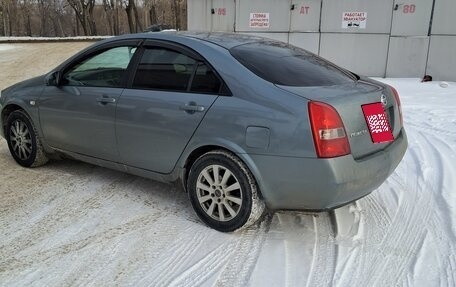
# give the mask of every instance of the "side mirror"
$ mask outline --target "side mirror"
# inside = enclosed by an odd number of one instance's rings
[[[60,77],[60,73],[57,71],[53,71],[55,72],[52,72],[46,76],[46,85],[49,86],[57,86],[59,85]]]

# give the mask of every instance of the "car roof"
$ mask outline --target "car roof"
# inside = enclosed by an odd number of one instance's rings
[[[251,43],[268,41],[272,41],[272,40],[265,38],[252,35],[241,34],[237,33],[209,32],[180,32],[180,35],[200,39],[223,47],[227,49],[230,49],[236,46]]]
[[[258,42],[273,41],[269,39],[261,37],[250,35],[233,33],[217,32],[201,32],[179,31],[180,32],[172,31],[165,31],[161,32],[149,32],[134,34],[129,34],[108,39],[107,41],[118,39],[126,39],[139,38],[154,39],[171,40],[174,38],[190,38],[197,39],[212,43],[227,49],[230,49],[236,46],[245,44]]]

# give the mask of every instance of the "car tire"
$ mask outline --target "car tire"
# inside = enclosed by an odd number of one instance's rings
[[[247,167],[238,157],[231,153],[223,150],[215,150],[207,153],[201,156],[195,161],[190,170],[187,182],[187,189],[192,206],[199,218],[209,226],[219,231],[226,232],[230,232],[243,229],[255,223],[263,214],[265,207],[264,203],[260,197],[259,191],[255,179]]]
[[[48,158],[45,153],[35,128],[29,116],[23,110],[18,110],[11,113],[7,119],[5,135],[10,152],[17,163],[24,167],[37,167],[45,164],[48,162]]]

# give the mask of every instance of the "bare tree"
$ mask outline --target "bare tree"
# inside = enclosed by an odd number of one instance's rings
[[[185,29],[186,23],[186,0],[0,0],[0,36],[61,36],[84,35],[116,35],[129,32],[133,33],[142,31],[145,24],[166,24],[177,29]]]
[[[23,21],[24,19],[24,24],[27,36],[32,36],[31,16],[33,7],[32,8],[32,4],[33,4],[31,0],[23,0],[18,2],[22,11]]]
[[[136,22],[135,20],[136,28],[136,32],[142,32],[143,30],[143,26],[141,22],[141,20],[139,16],[137,7],[136,4],[133,8],[133,9],[135,16]],[[133,1],[135,0],[131,0],[129,1]]]
[[[3,25],[3,35],[8,36],[12,36],[13,34],[13,19],[15,18],[15,14],[16,10],[15,7],[16,1],[10,0],[3,0],[0,2],[1,4],[2,19]]]
[[[6,5],[6,1],[2,0],[0,2],[0,34],[1,36],[5,36],[7,32],[6,29],[7,24],[7,20]]]
[[[130,31],[130,33],[134,33],[142,31],[143,29],[138,13],[137,8],[135,1],[136,0],[127,0],[125,4],[125,9],[127,16],[128,23]]]
[[[119,35],[119,13],[118,8],[119,4],[117,0],[103,0],[103,7],[105,12],[107,16],[108,26],[109,24],[111,34],[114,35]]]
[[[77,19],[81,25],[84,33],[84,35],[95,35],[97,34],[96,30],[96,26],[93,13],[94,12],[95,0],[67,0],[68,4],[72,7],[76,15]],[[44,0],[39,0],[42,1]]]
[[[171,2],[171,6],[172,8],[174,25],[175,29],[180,30],[180,7],[179,3],[180,4],[178,0],[172,0]]]
[[[40,36],[50,36],[49,27],[50,6],[50,2],[46,0],[38,0],[38,9],[40,17]]]
[[[157,10],[156,8],[157,6],[156,0],[145,0],[144,3],[145,8],[148,10],[148,13],[150,24],[156,24],[158,23]]]
[[[53,1],[52,10],[52,21],[54,28],[54,35],[57,36],[64,36],[66,35],[64,31],[62,22],[65,12],[63,4],[61,0],[51,0]]]

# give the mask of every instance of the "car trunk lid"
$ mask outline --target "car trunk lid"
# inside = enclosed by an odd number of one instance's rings
[[[323,102],[329,104],[335,108],[339,114],[343,122],[346,132],[352,154],[355,159],[359,159],[386,148],[392,142],[380,143],[373,143],[362,109],[363,105],[375,103],[380,103],[383,95],[383,106],[395,138],[400,134],[401,126],[399,112],[395,97],[391,90],[384,85],[370,80],[365,79],[354,82],[336,86],[318,87],[306,87],[278,86],[279,88],[303,97],[309,100]],[[384,104],[386,99],[386,105]]]

